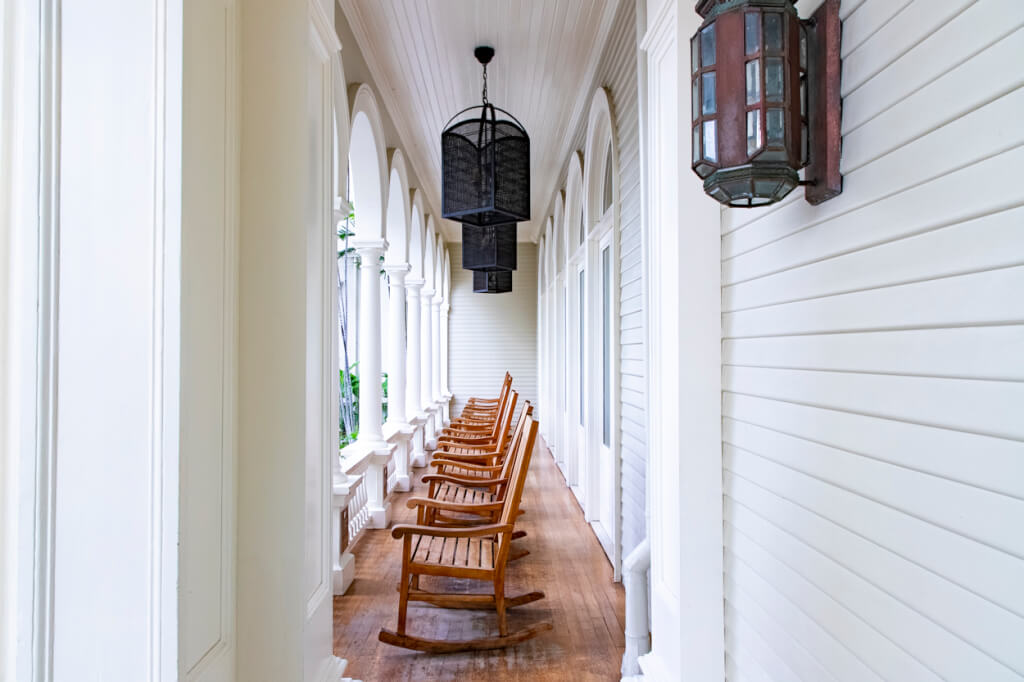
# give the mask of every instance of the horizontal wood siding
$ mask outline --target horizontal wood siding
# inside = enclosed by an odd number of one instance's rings
[[[865,0],[843,3],[843,195],[816,208],[798,191],[768,210],[723,212],[723,453],[727,675],[730,680],[1020,680],[1024,673],[1024,224],[1024,4],[1018,0]]]
[[[537,245],[519,242],[517,258],[518,269],[513,273],[513,291],[505,294],[473,294],[472,289],[472,272],[461,268],[462,259],[461,242],[447,245],[452,266],[451,275],[449,346],[449,387],[455,399],[454,414],[458,414],[470,396],[484,397],[496,395],[506,371],[513,375],[513,386],[520,394],[519,401],[529,400],[535,403],[537,399]]]

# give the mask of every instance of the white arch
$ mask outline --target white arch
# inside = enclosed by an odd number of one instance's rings
[[[564,222],[563,218],[564,208],[564,190],[560,190],[556,195],[555,200],[555,206],[553,216],[553,228],[556,246],[556,273],[560,273],[567,261],[567,255],[566,240],[564,234]]]
[[[411,207],[408,256],[411,265],[410,276],[414,278],[424,278],[424,258],[425,224],[424,201],[422,192],[418,189],[412,189],[411,194]]]
[[[386,199],[388,182],[387,173],[388,169],[383,125],[377,100],[370,86],[363,84],[353,84],[349,89],[349,106],[351,113],[349,159],[352,169],[352,199],[355,210],[355,240],[381,239],[385,236]]]
[[[445,249],[443,236],[438,233],[435,237],[435,242],[433,254],[433,284],[435,295],[440,295],[442,288],[442,279],[443,275],[442,264],[442,253]]]
[[[442,296],[445,303],[450,303],[451,275],[451,270],[449,250],[445,247],[443,257],[443,265]]]
[[[617,137],[608,92],[602,87],[596,90],[591,101],[585,147],[583,180],[584,194],[583,208],[586,227],[588,232],[602,216],[602,205],[607,150],[610,143],[612,162],[612,197],[613,225],[617,226],[619,218],[619,174]]]
[[[404,264],[408,262],[409,256],[410,204],[411,197],[404,155],[398,148],[389,151],[389,161],[388,200],[386,208],[386,238],[389,244],[384,258],[387,264]]]
[[[426,222],[423,261],[423,276],[425,280],[425,289],[429,290],[433,293],[434,287],[434,258],[436,235],[435,227],[433,216],[427,215]]]
[[[333,106],[335,139],[334,168],[335,197],[346,198],[348,186],[348,165],[350,141],[350,113],[344,69],[340,51],[332,53]]]
[[[565,220],[567,253],[571,257],[581,243],[580,234],[580,226],[583,201],[583,159],[580,151],[575,151],[570,156],[566,184],[566,195]],[[586,226],[589,232],[589,222]]]

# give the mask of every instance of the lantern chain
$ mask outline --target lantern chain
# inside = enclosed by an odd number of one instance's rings
[[[487,93],[488,92],[487,85],[487,65],[485,62],[483,65],[483,82],[482,97],[484,105],[488,104],[488,100]]]

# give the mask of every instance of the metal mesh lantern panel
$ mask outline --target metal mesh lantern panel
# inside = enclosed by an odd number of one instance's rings
[[[485,271],[506,270],[515,270],[517,265],[516,223],[509,223],[500,225],[480,227],[466,224],[462,225],[462,265],[464,269]]]
[[[512,291],[512,271],[498,271],[489,272],[481,271],[473,271],[473,293],[506,293]]]
[[[530,159],[529,138],[524,129],[516,123],[508,120],[496,120],[493,105],[474,107],[467,111],[483,112],[489,116],[474,116],[452,124],[442,134],[442,188],[443,217],[478,226],[492,225],[530,220]]]

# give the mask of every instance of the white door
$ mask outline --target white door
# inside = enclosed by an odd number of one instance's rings
[[[587,360],[586,345],[587,337],[586,314],[586,278],[585,263],[581,260],[575,268],[573,324],[575,332],[573,336],[572,367],[574,379],[572,387],[573,423],[571,428],[576,466],[574,480],[574,491],[584,506],[587,519],[591,517],[592,511],[585,502],[587,492],[585,483],[589,480],[587,474],[589,463],[587,441]]]
[[[597,488],[597,526],[595,530],[613,564],[617,565],[615,553],[618,514],[617,505],[618,468],[615,459],[613,413],[614,310],[612,234],[610,230],[601,241],[598,252],[595,274],[596,314],[594,331],[597,336],[593,345],[595,360],[592,364],[594,370],[591,375],[596,385],[589,392],[597,403],[592,411],[594,418],[593,439],[598,468],[597,474],[594,478]]]

